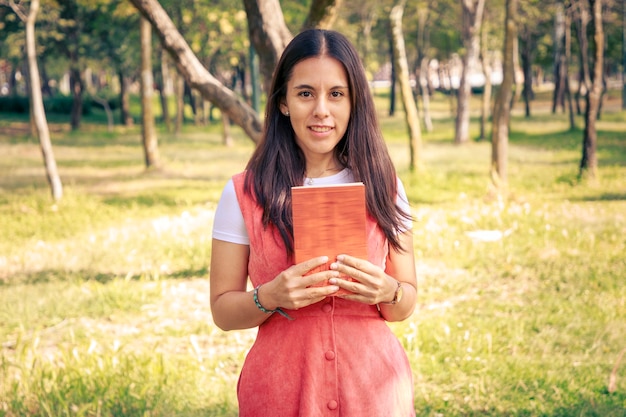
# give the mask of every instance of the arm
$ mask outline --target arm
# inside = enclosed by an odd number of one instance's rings
[[[244,329],[258,326],[271,316],[258,309],[253,298],[253,291],[247,291],[249,246],[213,239],[212,244],[210,279],[210,300],[213,319],[217,326],[224,330]],[[259,287],[258,298],[263,307],[269,310],[273,310],[279,307],[289,309],[297,309],[320,301],[338,290],[338,286],[332,285],[307,288],[314,284],[338,275],[335,271],[324,271],[305,276],[308,271],[327,262],[327,257],[318,257],[292,266],[279,274],[271,281]]]
[[[390,276],[401,282],[403,293],[402,300],[396,304],[391,304],[379,303],[380,312],[387,321],[400,321],[406,319],[414,312],[417,300],[417,279],[415,265],[413,246],[413,234],[409,231],[401,235],[402,246],[406,251],[401,252],[391,249],[388,259],[385,272]],[[394,282],[395,286],[391,295],[391,299],[388,294],[384,302],[390,301],[393,297],[398,284]]]
[[[210,296],[211,310],[215,324],[223,330],[230,330],[256,327],[265,321],[270,316],[260,311],[254,303],[251,293],[246,291],[247,285],[247,269],[249,253],[249,246],[213,239],[212,244],[210,275]]]

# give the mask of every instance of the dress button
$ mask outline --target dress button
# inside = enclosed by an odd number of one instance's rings
[[[332,400],[328,402],[327,406],[330,410],[334,410],[337,409],[338,405],[337,401],[333,400]]]
[[[325,353],[325,358],[330,361],[331,360],[335,359],[335,352],[331,350],[330,350]]]
[[[327,303],[322,306],[322,311],[326,313],[329,313],[332,309],[332,308],[331,304]]]

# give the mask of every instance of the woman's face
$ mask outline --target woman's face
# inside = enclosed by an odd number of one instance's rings
[[[305,59],[294,66],[291,77],[287,84],[286,96],[280,107],[281,112],[289,117],[294,130],[297,144],[302,150],[308,163],[322,162],[333,155],[334,148],[344,135],[350,119],[351,105],[349,86],[346,72],[342,64],[336,59],[326,56]]]

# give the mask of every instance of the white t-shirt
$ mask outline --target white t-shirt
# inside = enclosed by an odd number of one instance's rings
[[[212,237],[216,239],[238,244],[247,245],[250,243],[242,213],[237,198],[233,182],[231,178],[224,188],[216,210],[213,229]],[[346,168],[336,174],[325,177],[305,180],[304,185],[328,185],[350,183],[355,181],[351,170]],[[402,182],[398,178],[396,203],[405,213],[410,213],[410,206]],[[412,226],[411,222],[407,220],[404,225],[406,230],[411,230]]]

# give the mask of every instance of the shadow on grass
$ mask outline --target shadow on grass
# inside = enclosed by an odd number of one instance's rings
[[[570,198],[570,200],[575,201],[587,202],[610,201],[626,201],[626,191],[623,193],[606,193],[595,196],[593,195],[585,196]]]
[[[582,152],[583,129],[577,128],[573,130],[564,130],[555,132],[532,134],[522,131],[512,131],[510,134],[510,143],[522,146],[529,146],[552,150]],[[626,139],[622,132],[601,129],[597,131],[597,146],[599,163],[603,165],[624,165],[626,157]]]
[[[17,273],[5,278],[0,277],[0,286],[23,285],[28,285],[57,282],[81,282],[94,281],[105,284],[118,279],[139,281],[143,280],[152,281],[156,281],[162,279],[187,279],[208,277],[209,273],[208,267],[180,270],[169,273],[156,275],[150,272],[129,274],[125,275],[117,273],[88,270],[66,271],[67,270],[50,269],[27,273]]]

